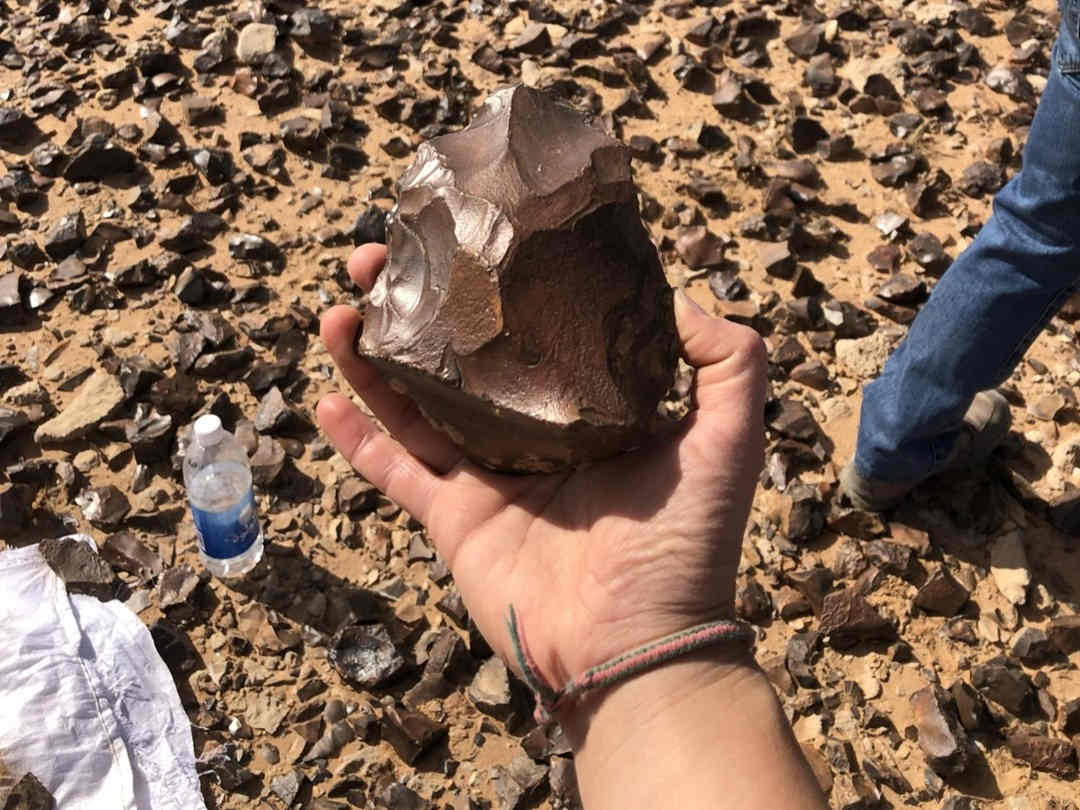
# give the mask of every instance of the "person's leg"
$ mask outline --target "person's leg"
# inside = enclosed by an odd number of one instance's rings
[[[997,196],[993,215],[970,246],[946,272],[911,327],[908,336],[887,363],[881,377],[865,387],[854,469],[859,479],[909,487],[943,469],[976,393],[1004,382],[1042,328],[1072,292],[1080,273],[1080,74],[1080,0],[1065,0],[1062,29],[1054,54],[1054,64],[1027,141],[1022,169]]]

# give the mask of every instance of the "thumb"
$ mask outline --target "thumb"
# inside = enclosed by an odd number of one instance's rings
[[[680,289],[675,296],[676,324],[682,344],[685,360],[696,368],[693,397],[697,405],[697,417],[702,436],[713,450],[746,445],[748,440],[755,445],[763,441],[767,362],[764,343],[754,330],[727,320],[709,316]]]
[[[710,316],[680,288],[673,297],[677,328],[685,360],[697,369],[700,384],[704,376],[716,381],[746,374],[764,377],[766,358],[764,344],[757,332],[750,328],[725,319]]]

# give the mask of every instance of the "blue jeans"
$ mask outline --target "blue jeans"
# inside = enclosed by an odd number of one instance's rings
[[[862,477],[897,484],[913,484],[941,470],[961,427],[963,415],[977,392],[1005,382],[1039,332],[1072,294],[1080,277],[1080,0],[1061,0],[1062,24],[1054,50],[1050,75],[1027,139],[1021,171],[996,195],[993,214],[976,238],[944,274],[880,377],[865,387],[854,468]]]

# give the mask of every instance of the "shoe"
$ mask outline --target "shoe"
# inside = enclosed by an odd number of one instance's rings
[[[964,469],[975,466],[984,461],[1006,439],[1011,423],[1011,416],[1007,399],[995,389],[977,393],[963,418],[963,429],[957,438],[947,460],[934,474],[951,470]],[[841,472],[839,486],[854,506],[867,511],[881,512],[896,506],[920,481],[904,485],[865,478],[856,471],[853,463],[849,463]]]

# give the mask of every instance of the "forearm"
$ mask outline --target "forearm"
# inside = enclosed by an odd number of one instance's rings
[[[634,678],[570,710],[560,719],[574,748],[579,787],[586,810],[662,810],[669,807],[684,810],[823,810],[828,807],[793,735],[769,682],[749,660],[738,661],[730,652],[717,647],[680,659]]]

